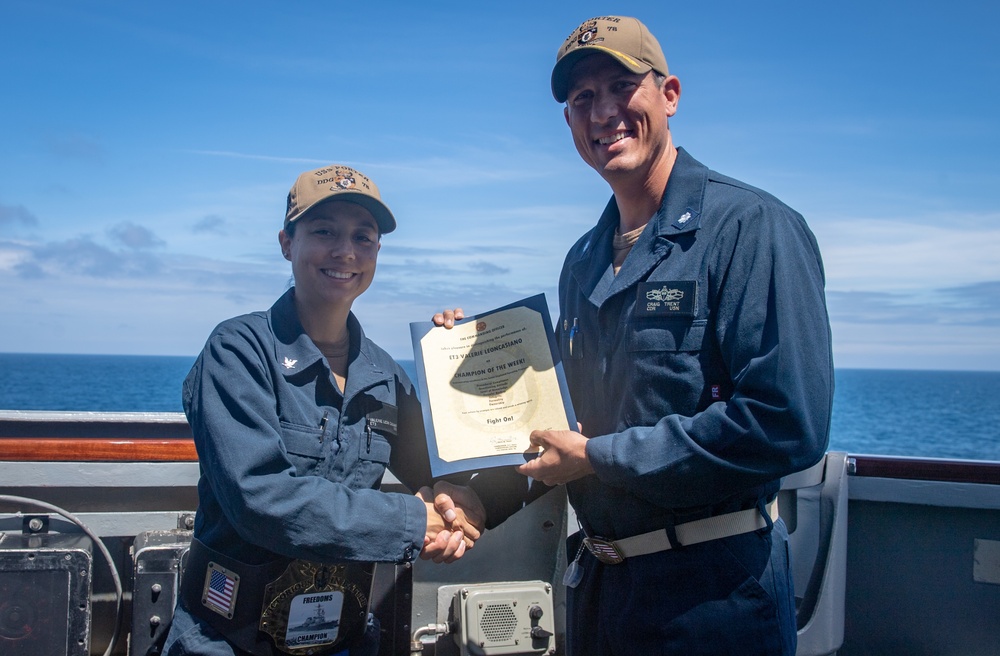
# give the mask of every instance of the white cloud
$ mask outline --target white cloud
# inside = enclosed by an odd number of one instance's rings
[[[100,139],[84,134],[73,133],[48,136],[46,146],[49,152],[57,158],[63,160],[77,160],[90,164],[99,163],[105,158],[105,149]]]
[[[140,250],[152,248],[159,248],[164,246],[165,242],[161,239],[151,230],[147,227],[130,222],[122,222],[112,227],[108,230],[108,234],[113,240],[130,249],[135,250]]]
[[[835,321],[832,325],[835,367],[842,368],[932,369],[975,370],[1000,370],[1000,328],[993,326],[963,326],[905,323],[862,324]]]
[[[227,233],[227,222],[225,218],[216,214],[209,214],[198,220],[192,227],[193,233],[213,233],[217,235],[222,236]]]
[[[923,221],[856,220],[822,221],[812,225],[822,252],[827,276],[827,289],[844,291],[904,291],[915,293],[991,280],[1000,280],[1000,228],[995,227],[1000,221],[1000,215],[986,215],[973,220],[969,217],[958,217],[948,221],[941,219],[932,226]]]
[[[34,226],[38,225],[38,219],[34,214],[21,205],[11,206],[0,204],[0,226],[19,224],[27,226]]]
[[[29,248],[25,245],[13,242],[0,242],[0,272],[11,271],[17,267],[31,260],[31,253]]]

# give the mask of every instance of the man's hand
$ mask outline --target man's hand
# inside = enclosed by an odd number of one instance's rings
[[[531,444],[544,449],[541,455],[518,467],[518,472],[549,485],[560,485],[594,473],[586,453],[587,438],[582,433],[566,430],[536,431],[531,432],[530,438]]]
[[[434,492],[428,487],[422,487],[416,495],[425,503],[427,522],[423,546],[419,556],[423,559],[430,559],[437,563],[445,562],[450,563],[462,557],[467,549],[473,545],[473,539],[465,536],[461,529],[451,530],[449,521],[444,518],[436,509],[434,503]]]
[[[452,328],[455,324],[455,321],[464,319],[464,311],[460,308],[446,309],[441,312],[434,314],[431,321],[438,326],[443,326],[448,329]]]
[[[484,529],[485,519],[485,511],[476,493],[470,488],[454,485],[443,481],[437,483],[432,491],[429,487],[421,488],[417,495],[423,500],[427,508],[427,526],[421,558],[439,563],[443,562],[450,563],[462,557],[467,549],[472,548]]]
[[[473,536],[473,540],[478,539],[485,527],[486,512],[475,490],[466,486],[459,486],[443,481],[438,481],[434,487],[434,503],[436,511],[454,526],[458,526],[468,534]]]

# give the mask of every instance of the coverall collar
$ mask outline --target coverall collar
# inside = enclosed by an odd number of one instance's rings
[[[616,276],[613,271],[611,260],[611,244],[620,216],[616,199],[612,196],[579,256],[570,266],[583,292],[594,305],[599,307],[607,298],[630,287],[648,275],[670,251],[676,238],[697,231],[700,225],[702,205],[709,171],[682,148],[678,148],[678,153],[666,187],[660,208],[649,222]]]
[[[325,358],[302,326],[295,309],[293,286],[280,297],[268,311],[269,321],[276,339],[274,343],[274,355],[285,377],[289,378],[315,365],[318,361],[328,376],[333,375]],[[345,401],[356,392],[392,379],[391,373],[377,363],[377,359],[373,357],[370,344],[352,311],[347,318],[351,353],[358,353],[350,362],[344,395]]]

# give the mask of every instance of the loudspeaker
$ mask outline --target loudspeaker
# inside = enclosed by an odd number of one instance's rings
[[[551,584],[540,581],[526,581],[478,584],[458,587],[453,598],[451,619],[458,622],[454,635],[463,656],[481,656],[548,655],[555,653],[554,619]]]

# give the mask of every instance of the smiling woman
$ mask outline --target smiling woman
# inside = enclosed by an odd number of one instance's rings
[[[300,174],[289,194],[284,226],[278,236],[283,256],[292,263],[295,286],[295,308],[304,329],[325,357],[340,391],[345,389],[350,341],[347,319],[354,301],[367,290],[373,279],[381,234],[391,232],[396,225],[393,215],[381,201],[377,187],[363,174],[345,166],[331,166]]]
[[[367,339],[350,308],[372,283],[381,237],[397,226],[373,181],[352,167],[333,165],[301,174],[289,192],[284,225],[277,238],[284,258],[291,262],[295,284],[269,310],[236,317],[218,325],[183,385],[183,402],[200,463],[199,501],[189,561],[181,585],[180,601],[162,651],[173,654],[269,653],[307,646],[313,654],[327,654],[348,647],[354,655],[377,653],[380,627],[369,613],[367,596],[348,592],[370,589],[375,562],[410,562],[419,554],[440,563],[459,559],[478,537],[486,515],[480,506],[450,513],[448,521],[436,511],[419,403],[411,380],[386,352]],[[305,572],[334,567],[344,574],[309,588],[331,598],[330,606],[313,609],[314,600],[285,587]],[[289,619],[306,606],[326,619],[303,634],[294,632]],[[387,467],[416,495],[379,490]]]
[[[334,373],[339,387],[344,390],[349,340],[346,317],[355,299],[367,290],[373,280],[380,243],[380,231],[372,214],[363,207],[347,201],[330,201],[313,209],[308,216],[288,225],[278,235],[284,257],[292,263],[297,311],[302,324],[326,358]]]

